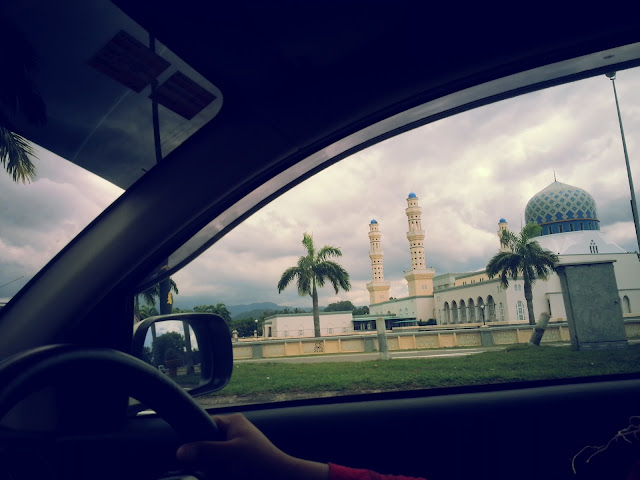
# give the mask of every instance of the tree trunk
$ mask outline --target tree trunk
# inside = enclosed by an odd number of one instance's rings
[[[159,302],[160,314],[164,315],[172,313],[172,305],[169,301],[169,295],[171,287],[171,278],[166,278],[159,283]]]
[[[191,338],[189,324],[185,321],[183,321],[183,326],[185,341],[185,347],[186,351],[185,358],[186,374],[188,375],[194,373],[194,368],[192,352]]]
[[[527,306],[529,321],[529,325],[536,325],[533,306],[532,297],[532,287],[531,283],[525,275],[524,282],[524,290],[525,298]]]
[[[539,346],[543,336],[548,324],[550,317],[549,313],[545,312],[540,314],[540,318],[534,330],[530,339],[529,344]]]
[[[312,288],[313,315],[314,329],[314,337],[321,337],[320,328],[319,311],[318,302],[318,298],[316,286],[315,279],[313,279]]]

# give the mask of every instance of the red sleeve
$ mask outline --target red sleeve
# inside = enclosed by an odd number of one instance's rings
[[[402,476],[383,474],[364,469],[357,469],[329,463],[330,474],[329,475],[329,480],[426,480],[422,478]]]

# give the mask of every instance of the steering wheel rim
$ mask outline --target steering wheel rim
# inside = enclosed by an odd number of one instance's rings
[[[3,387],[0,393],[0,421],[21,399],[45,386],[54,385],[60,381],[67,380],[89,369],[95,375],[105,374],[102,378],[116,377],[119,385],[132,397],[140,401],[153,410],[174,429],[183,442],[188,442],[221,439],[221,434],[215,422],[203,408],[185,391],[181,387],[151,366],[136,358],[117,350],[105,348],[85,348],[72,345],[50,345],[29,350],[13,356],[0,363],[0,383]]]

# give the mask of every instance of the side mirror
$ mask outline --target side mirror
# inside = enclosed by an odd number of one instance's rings
[[[153,366],[170,377],[185,388],[193,397],[217,391],[223,388],[231,378],[233,363],[232,345],[228,327],[225,321],[219,315],[208,313],[179,313],[152,317],[137,323],[134,327],[132,346],[132,354]]]

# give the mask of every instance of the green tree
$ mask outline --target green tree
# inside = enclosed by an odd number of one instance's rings
[[[259,319],[257,325],[254,318],[241,318],[243,319],[232,320],[229,324],[230,331],[237,330],[239,337],[249,337],[253,336],[253,332],[257,329],[259,334],[262,330],[263,319]]]
[[[231,321],[231,315],[229,311],[224,303],[218,303],[214,305],[203,305],[195,306],[193,309],[194,312],[213,313],[218,315],[224,319],[228,325]]]
[[[519,234],[515,234],[507,230],[503,230],[501,234],[501,243],[509,250],[498,252],[489,262],[486,269],[489,279],[499,276],[501,284],[507,289],[509,283],[508,278],[517,279],[519,274],[524,278],[524,291],[530,325],[536,325],[532,299],[532,286],[538,278],[545,280],[555,270],[558,260],[558,256],[548,250],[542,248],[534,238],[540,234],[542,230],[538,224],[530,223],[525,226]]]
[[[369,308],[368,306],[364,306],[362,307],[358,307],[354,309],[352,313],[354,316],[357,315],[367,315],[370,313]]]
[[[159,313],[155,307],[156,306],[142,305],[139,309],[139,320],[143,320],[150,317],[159,315]]]
[[[315,337],[320,337],[320,329],[317,287],[324,287],[326,281],[330,282],[337,294],[340,288],[346,291],[350,290],[349,274],[341,265],[328,259],[332,257],[341,257],[342,253],[339,248],[325,245],[320,250],[316,251],[311,234],[304,233],[302,243],[307,253],[299,258],[296,266],[288,268],[282,275],[277,287],[280,294],[295,278],[299,296],[311,295],[312,300]]]
[[[347,300],[348,301],[340,301],[333,303],[329,304],[324,310],[325,312],[338,311],[352,311],[356,308],[353,304],[352,302]]]
[[[167,354],[172,355],[175,353],[175,356],[182,361],[184,358],[185,343],[183,335],[177,332],[166,332],[155,339],[152,344],[153,360],[155,366],[157,366],[164,363],[166,357],[168,358]]]

